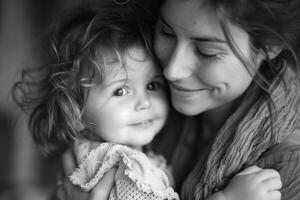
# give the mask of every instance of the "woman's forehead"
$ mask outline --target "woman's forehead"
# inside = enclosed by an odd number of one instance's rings
[[[239,26],[234,24],[223,16],[219,16],[219,10],[214,9],[209,3],[209,1],[187,0],[166,0],[165,4],[163,4],[161,11],[161,23],[164,24],[165,23],[167,28],[169,26],[175,34],[178,40],[187,41],[206,42],[210,42],[215,44],[228,46],[228,40],[225,34],[230,35],[231,39],[241,50],[245,55],[249,55],[249,37],[248,33]],[[224,30],[224,25],[226,27]]]
[[[189,0],[167,0],[162,7],[161,12],[161,19],[166,22],[166,24],[170,26],[176,32],[178,31],[184,34],[190,34],[189,37],[196,37],[200,36],[202,37],[211,36],[216,37],[222,39],[224,38],[222,29],[219,20],[219,18],[216,13],[205,1]]]

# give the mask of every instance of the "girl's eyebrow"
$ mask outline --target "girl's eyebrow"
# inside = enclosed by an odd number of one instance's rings
[[[163,76],[161,75],[155,75],[148,78],[150,79],[146,81],[150,82],[148,81],[154,81],[158,80],[163,79]]]
[[[159,74],[157,74],[153,76],[154,79],[159,78],[160,78],[164,79],[164,75],[161,73]]]
[[[118,79],[108,83],[104,84],[105,85],[105,89],[106,88],[118,83],[124,83],[129,79],[123,78],[125,79]]]
[[[203,36],[199,37],[192,37],[191,39],[198,42],[207,42],[222,43],[227,43],[227,41],[216,37],[210,36]],[[160,12],[159,17],[159,18],[163,25],[171,29],[173,28],[168,24]]]

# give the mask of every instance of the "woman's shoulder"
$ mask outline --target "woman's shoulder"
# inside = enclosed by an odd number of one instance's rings
[[[281,143],[276,145],[261,156],[258,162],[258,166],[264,169],[271,168],[277,170],[280,174],[283,185],[281,192],[282,192],[282,200],[296,200],[300,199],[300,144]]]

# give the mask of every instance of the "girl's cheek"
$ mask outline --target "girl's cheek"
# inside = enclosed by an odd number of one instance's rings
[[[119,110],[118,115],[123,118],[123,117],[126,118],[130,117],[131,113],[132,115],[133,110],[131,111],[130,112],[129,108],[123,108]]]

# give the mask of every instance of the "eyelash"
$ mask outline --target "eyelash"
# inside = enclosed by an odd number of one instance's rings
[[[117,89],[113,91],[113,96],[117,96],[118,97],[123,96],[129,93],[128,89],[125,87],[119,87],[121,88],[117,88]],[[126,94],[122,94],[124,93],[120,94],[118,93],[121,91],[126,91]]]
[[[215,54],[211,55],[203,53],[202,50],[201,52],[197,46],[195,46],[195,50],[196,54],[197,54],[203,57],[208,58],[213,58],[217,55]],[[175,34],[174,34],[167,32],[163,26],[164,25],[161,25],[160,32],[162,34],[167,37],[174,38],[176,37]]]
[[[156,91],[162,88],[164,88],[164,84],[159,82],[160,81],[154,81],[147,84],[147,90],[154,91]],[[119,97],[127,95],[129,93],[129,89],[124,86],[116,89],[112,92],[113,96]],[[153,85],[155,86],[153,88],[149,88]],[[119,93],[122,91],[122,94]],[[125,92],[125,93],[123,92],[124,90]]]
[[[159,90],[159,89],[163,88],[163,84],[157,81],[153,82],[152,82],[147,85],[147,89],[153,91]],[[150,85],[155,85],[154,88],[154,89],[149,88],[149,86],[152,86]]]
[[[195,53],[203,57],[208,58],[212,58],[216,57],[217,54],[211,54],[213,55],[203,53],[196,45],[195,48]]]

